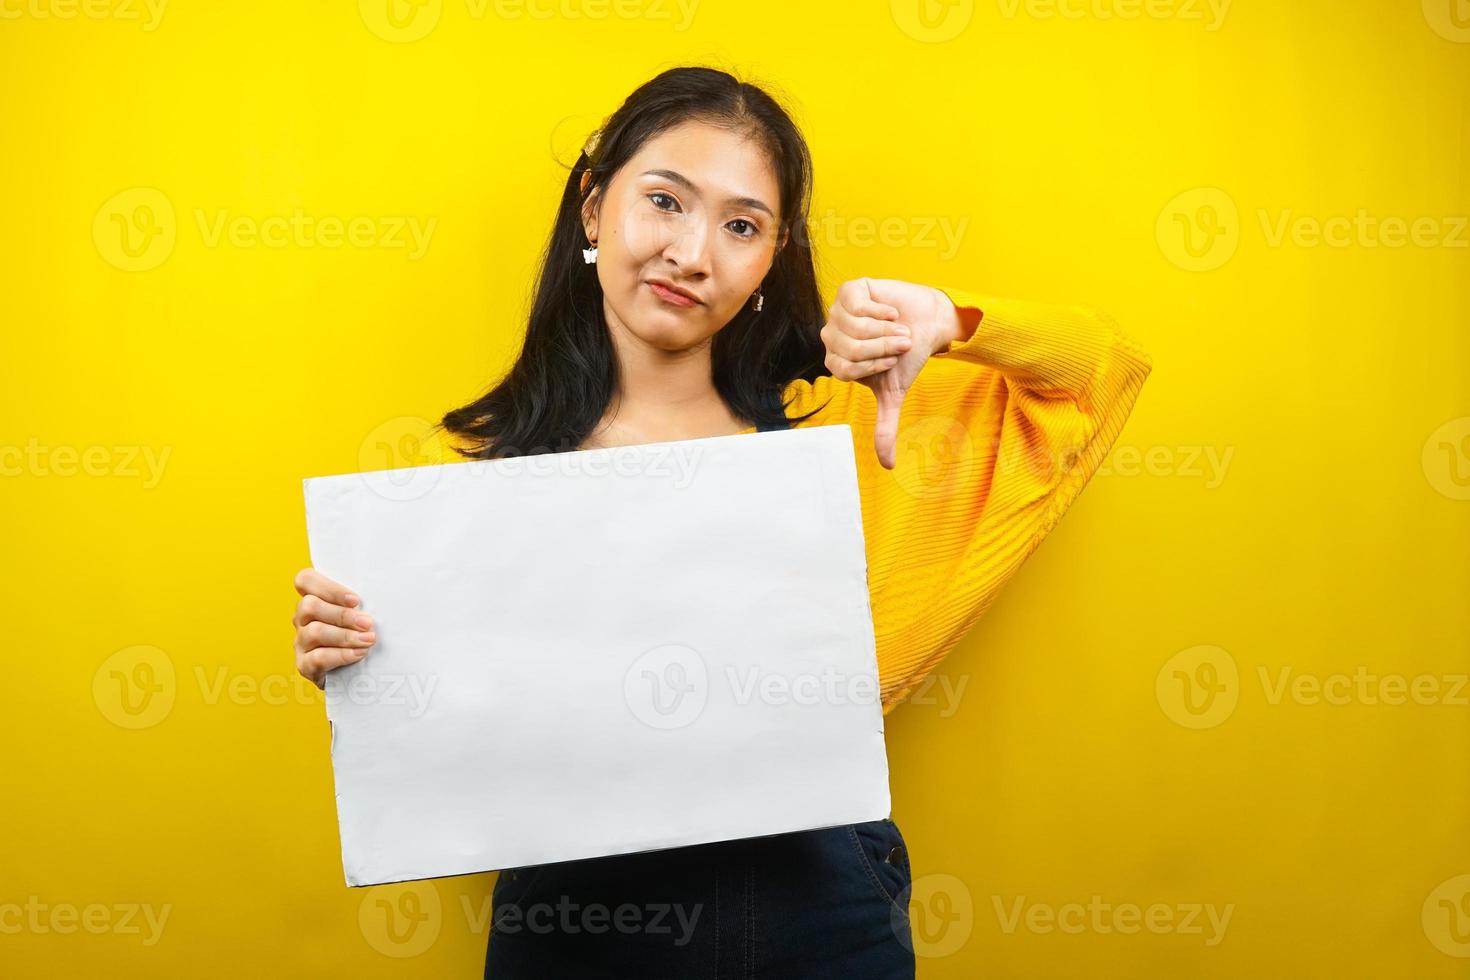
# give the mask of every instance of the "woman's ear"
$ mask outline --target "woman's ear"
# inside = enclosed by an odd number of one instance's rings
[[[584,231],[589,241],[596,244],[598,237],[596,199],[596,191],[593,196],[584,206],[582,212],[582,222],[584,226]]]
[[[598,189],[594,189],[589,197],[587,193],[591,175],[590,171],[584,171],[581,179],[580,188],[584,198],[581,209],[581,217],[585,233],[589,241],[595,243],[597,239],[597,202],[600,195]]]

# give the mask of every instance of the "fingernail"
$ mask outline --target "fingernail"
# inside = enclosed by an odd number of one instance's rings
[[[897,347],[902,350],[906,350],[912,348],[912,339],[905,337],[899,339],[896,343]]]
[[[376,636],[375,632],[369,632],[361,634],[360,641],[365,645],[370,645],[375,642]]]
[[[345,594],[345,601],[348,606],[355,606],[360,602],[360,598],[356,594],[350,593]]]
[[[362,629],[371,629],[373,625],[373,622],[370,616],[365,614],[361,614],[356,617],[355,621],[357,626]]]
[[[897,333],[903,336],[910,336],[910,330],[906,325],[900,324],[896,324],[895,329]]]

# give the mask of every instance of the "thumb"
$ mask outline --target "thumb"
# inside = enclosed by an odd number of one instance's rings
[[[896,464],[896,443],[902,405],[905,395],[905,391],[884,385],[876,389],[877,413],[875,432],[875,446],[880,463],[887,469],[893,469]]]

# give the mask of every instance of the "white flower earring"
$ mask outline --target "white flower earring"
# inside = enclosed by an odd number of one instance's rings
[[[763,308],[763,294],[759,286],[755,296],[753,307],[754,312],[760,312]]]
[[[595,264],[597,260],[598,248],[594,241],[589,248],[583,248],[584,264]]]

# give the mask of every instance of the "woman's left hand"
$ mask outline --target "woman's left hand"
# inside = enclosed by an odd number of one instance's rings
[[[959,315],[950,298],[938,288],[899,280],[864,278],[847,281],[840,286],[820,334],[827,351],[825,365],[836,379],[861,382],[873,389],[877,399],[875,446],[881,465],[892,470],[896,464],[896,439],[904,396],[928,358],[958,337]]]

